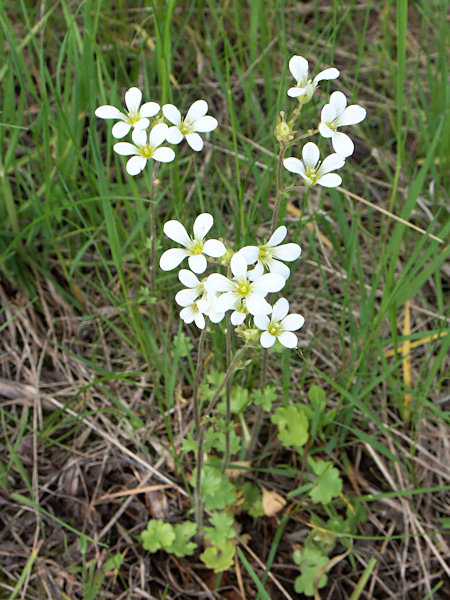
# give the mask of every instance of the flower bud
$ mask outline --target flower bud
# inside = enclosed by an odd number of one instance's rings
[[[277,141],[286,143],[292,140],[294,136],[293,125],[293,121],[286,122],[285,115],[284,111],[281,111],[279,116],[277,118],[277,124],[274,131],[275,136]]]
[[[235,333],[241,337],[246,344],[251,346],[258,347],[260,346],[259,340],[261,333],[260,329],[254,328],[248,328],[242,325],[235,328]]]

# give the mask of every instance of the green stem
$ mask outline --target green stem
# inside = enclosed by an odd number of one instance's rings
[[[250,460],[255,448],[262,422],[264,411],[262,405],[258,405],[252,429],[250,440],[248,444],[245,456],[246,460]],[[260,376],[260,388],[263,393],[266,386],[266,381],[268,362],[268,354],[267,349],[263,348],[262,353],[262,360]]]
[[[229,464],[231,456],[230,449],[230,442],[231,402],[231,378],[226,385],[226,401],[225,424],[225,450],[222,465],[222,471],[223,473]],[[231,332],[231,319],[229,313],[226,313],[226,368],[228,369],[231,363],[231,353],[232,349]],[[230,268],[228,268],[228,277],[230,277]]]
[[[155,190],[155,183],[159,166],[159,163],[155,162],[154,164],[151,184],[150,189],[150,241],[151,245],[150,268],[150,287],[151,295],[154,299],[156,296],[155,271],[156,249],[156,213]]]
[[[276,228],[281,201],[282,195],[282,168],[284,155],[287,147],[287,143],[281,142],[278,157],[277,169],[276,178],[277,188],[276,199],[272,219],[271,226],[270,235],[272,235]]]

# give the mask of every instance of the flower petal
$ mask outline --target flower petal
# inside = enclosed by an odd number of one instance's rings
[[[313,142],[307,142],[303,148],[302,152],[302,156],[304,164],[306,168],[311,167],[315,167],[320,159],[320,152],[318,146]]]
[[[342,182],[342,178],[338,175],[334,173],[328,173],[330,174],[326,174],[317,181],[317,183],[324,187],[330,188],[334,187],[338,187]]]
[[[284,331],[295,331],[301,328],[304,324],[305,320],[303,316],[298,314],[290,314],[284,317],[282,323]]]
[[[245,313],[237,311],[234,311],[231,316],[231,324],[234,326],[238,326],[242,324],[244,322],[247,315]]]
[[[257,279],[254,283],[252,289],[256,294],[265,295],[270,292],[277,292],[281,290],[286,284],[286,280],[280,275],[273,273],[266,273]]]
[[[190,133],[185,136],[187,142],[191,148],[195,151],[201,151],[203,147],[203,141],[199,134],[195,133]]]
[[[352,141],[349,136],[344,133],[340,132],[335,132],[332,138],[332,146],[336,153],[343,157],[347,157],[352,155],[354,151],[354,145]]]
[[[327,104],[322,108],[321,113],[321,121],[325,123],[331,122],[335,119],[338,114],[335,106],[331,104]]]
[[[274,257],[281,259],[281,260],[290,262],[295,260],[299,257],[301,253],[301,249],[299,245],[295,243],[289,243],[280,246],[276,248],[272,251]]]
[[[148,136],[147,132],[143,129],[133,129],[132,136],[133,143],[137,146],[144,146],[146,145],[148,140]]]
[[[199,329],[204,329],[204,328],[206,324],[204,316],[201,312],[196,312],[195,314],[194,321],[196,325]]]
[[[111,105],[104,105],[99,107],[95,110],[95,114],[98,118],[107,119],[123,119],[125,116],[120,110],[115,107]]]
[[[270,318],[266,315],[257,315],[259,316],[254,316],[254,323],[259,329],[263,330],[267,330],[267,328],[270,322]]]
[[[178,144],[182,141],[184,136],[183,135],[180,130],[176,126],[172,126],[167,130],[166,135],[166,139],[169,143],[174,144]]]
[[[188,263],[191,270],[195,273],[201,274],[206,270],[207,266],[207,260],[203,254],[197,254],[189,256]]]
[[[298,343],[298,340],[295,334],[291,332],[287,331],[283,331],[278,337],[279,342],[284,346],[288,348],[292,349],[296,347]]]
[[[185,121],[189,121],[190,123],[194,123],[205,115],[208,111],[208,103],[204,100],[197,100],[192,104],[187,113]]]
[[[261,315],[266,315],[271,313],[272,309],[270,304],[265,300],[263,296],[255,293],[252,293],[246,297],[246,306],[249,313],[256,316]]]
[[[210,132],[217,128],[219,122],[213,117],[208,115],[203,117],[202,117],[195,122],[195,131],[203,133]]]
[[[339,73],[338,69],[334,68],[329,68],[317,74],[313,81],[316,84],[321,81],[324,80],[328,80],[335,79],[339,77]]]
[[[270,261],[269,268],[270,272],[276,274],[281,275],[286,281],[290,276],[290,269],[283,263],[279,261],[273,259]]]
[[[201,283],[197,276],[193,273],[187,269],[181,269],[178,274],[178,277],[181,283],[187,287],[192,288],[199,286]]]
[[[223,256],[226,252],[226,247],[221,241],[213,239],[209,239],[204,243],[203,252],[209,256],[215,258],[219,258]]]
[[[262,263],[258,262],[255,266],[254,268],[249,271],[248,270],[247,276],[250,281],[254,281],[260,277],[264,274],[264,267]]]
[[[141,118],[141,119],[133,124],[133,128],[139,130],[143,130],[148,128],[150,124],[150,122],[148,118]]]
[[[199,294],[194,288],[190,288],[188,289],[183,289],[178,292],[175,297],[175,300],[180,306],[185,307],[191,305],[195,301]]]
[[[217,312],[221,313],[231,309],[235,306],[237,299],[236,295],[232,292],[226,292],[220,296],[217,300],[215,308]]]
[[[171,104],[166,104],[162,107],[162,111],[165,118],[174,125],[179,125],[181,122],[181,114],[179,110],[175,105]]]
[[[302,175],[302,177],[305,173],[305,168],[301,160],[298,159],[294,157],[291,157],[284,159],[283,164],[286,169],[291,172]]]
[[[170,220],[164,224],[163,228],[164,234],[172,240],[186,247],[190,244],[191,240],[185,228],[179,221],[174,220]]]
[[[231,259],[230,263],[230,267],[233,274],[237,279],[245,278],[247,275],[247,263],[243,255],[238,254],[240,253],[235,253]]]
[[[287,93],[289,97],[299,97],[305,94],[306,92],[306,88],[293,87],[288,89]]]
[[[169,271],[177,267],[188,254],[186,250],[179,248],[175,248],[165,251],[161,256],[159,264],[160,268],[164,271]]]
[[[211,214],[207,213],[203,213],[198,215],[194,222],[193,229],[195,239],[202,240],[206,235],[209,231],[213,225],[213,218]]]
[[[287,234],[287,228],[283,225],[276,229],[270,238],[266,245],[267,246],[273,247],[279,245],[285,238]]]
[[[139,112],[141,117],[146,117],[150,118],[156,115],[160,110],[160,106],[158,103],[154,102],[145,102],[141,107]]]
[[[221,274],[213,273],[207,279],[205,283],[205,289],[209,292],[228,292],[233,289],[234,285],[228,278]]]
[[[112,135],[117,139],[123,138],[126,134],[127,135],[131,128],[131,125],[122,121],[117,121],[112,128]]]
[[[261,346],[264,348],[269,348],[273,346],[276,340],[277,339],[268,332],[269,331],[264,331],[261,335],[260,340]]]
[[[132,144],[128,142],[117,142],[113,147],[113,149],[117,154],[125,156],[133,155],[137,154],[137,147]]]
[[[362,107],[358,105],[351,105],[345,109],[338,119],[338,125],[341,126],[351,125],[359,123],[366,118],[366,110]]]
[[[319,178],[327,173],[343,167],[345,163],[345,158],[337,153],[333,153],[325,158],[322,163],[318,171]],[[345,135],[344,133],[339,135]]]
[[[193,322],[195,318],[196,313],[194,309],[194,305],[190,305],[190,306],[183,308],[180,312],[180,318],[187,324],[189,324]]]
[[[320,122],[318,126],[319,132],[324,138],[332,138],[335,132],[325,123],[324,122]]]
[[[168,129],[167,124],[163,123],[159,123],[152,128],[149,135],[149,142],[154,148],[160,145],[166,140],[166,136]]]
[[[259,251],[259,247],[257,246],[245,246],[238,251],[239,254],[244,257],[248,265],[254,264],[258,259]]]
[[[136,87],[131,87],[125,94],[125,103],[129,112],[133,112],[137,113],[139,109],[141,103],[142,97],[142,92]]]
[[[271,320],[276,322],[280,322],[285,318],[289,311],[289,302],[284,298],[279,298],[273,306]]]
[[[171,148],[165,147],[160,147],[155,150],[153,154],[153,159],[159,162],[167,163],[173,161],[175,157],[175,153]]]
[[[308,62],[303,56],[294,55],[289,62],[289,69],[292,75],[297,82],[302,82],[302,80],[307,79],[309,69]]]
[[[347,104],[347,100],[344,94],[340,91],[336,91],[331,94],[329,102],[335,111],[335,115],[340,115],[345,109]]]
[[[147,163],[147,158],[140,156],[133,156],[127,161],[126,168],[128,174],[133,176],[137,175],[142,172],[145,167]]]

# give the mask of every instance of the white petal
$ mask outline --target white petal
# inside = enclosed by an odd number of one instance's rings
[[[344,166],[345,162],[344,157],[336,153],[333,153],[324,159],[318,171],[318,175],[321,176]]]
[[[203,141],[199,134],[195,133],[190,133],[186,135],[186,140],[190,147],[195,151],[201,151],[203,147]]]
[[[288,313],[289,309],[289,303],[286,298],[281,298],[276,301],[273,307],[272,311],[272,315],[271,317],[273,321],[279,322],[285,318]]]
[[[201,274],[206,270],[207,266],[207,261],[203,254],[193,255],[189,256],[188,263],[191,270],[195,273]]]
[[[342,178],[338,175],[334,173],[329,173],[321,177],[317,182],[317,183],[324,187],[331,188],[340,186],[342,182]]]
[[[152,146],[156,147],[163,143],[166,139],[166,135],[168,130],[168,126],[164,123],[159,123],[152,128],[149,135],[149,142]]]
[[[251,294],[246,297],[246,306],[249,313],[256,316],[261,315],[265,315],[270,314],[272,308],[270,304],[260,295],[256,294]]]
[[[258,262],[252,270],[248,271],[247,276],[250,281],[254,281],[260,277],[264,274],[264,267],[262,263]]]
[[[267,330],[267,328],[270,322],[270,318],[266,315],[257,315],[259,316],[254,316],[254,323],[259,329],[263,330]]]
[[[192,104],[187,113],[185,121],[190,121],[188,122],[194,123],[205,115],[208,111],[208,103],[204,100],[198,100]]]
[[[141,103],[142,97],[142,93],[137,87],[131,87],[125,94],[125,103],[129,112],[133,112],[137,113],[139,109]]]
[[[288,89],[287,93],[289,97],[299,97],[305,94],[306,92],[306,88],[293,87]]]
[[[204,243],[203,252],[209,256],[215,258],[219,258],[223,256],[226,252],[226,247],[221,241],[213,239],[209,239]]]
[[[195,131],[202,133],[210,132],[217,128],[218,122],[213,116],[206,116],[202,117],[195,122]]]
[[[171,148],[165,147],[159,147],[154,151],[153,155],[153,159],[159,162],[167,163],[173,161],[175,157],[175,153]]]
[[[123,138],[126,134],[127,135],[131,128],[131,125],[122,121],[118,121],[120,122],[115,123],[113,127],[112,128],[112,135],[117,139]]]
[[[143,130],[148,128],[150,124],[150,123],[149,119],[145,118],[141,118],[141,119],[133,124],[133,128],[139,130]]]
[[[311,167],[315,167],[319,160],[320,156],[320,152],[318,146],[312,142],[307,142],[303,148],[302,152],[302,156],[304,164],[306,168]]]
[[[195,318],[196,313],[195,312],[192,305],[182,309],[180,312],[180,316],[183,321],[187,324],[189,324],[193,322]]]
[[[323,122],[320,122],[318,127],[319,131],[320,134],[325,138],[332,138],[335,132],[327,125]]]
[[[343,113],[339,117],[338,121],[338,125],[341,126],[351,125],[359,123],[366,118],[366,110],[362,107],[358,105],[352,105],[347,107]]]
[[[252,289],[255,293],[266,296],[265,295],[270,292],[277,292],[281,290],[284,286],[286,284],[286,280],[280,275],[273,273],[268,273],[263,275],[254,282]]]
[[[210,275],[205,283],[205,287],[208,292],[227,292],[233,289],[233,283],[227,278],[223,275],[216,273]]]
[[[172,126],[167,130],[166,135],[166,139],[169,143],[174,144],[178,144],[182,141],[184,136],[183,135],[180,130],[176,126]]]
[[[180,306],[185,307],[191,305],[195,301],[198,296],[197,290],[190,288],[188,289],[183,289],[178,292],[175,297],[175,300]]]
[[[207,314],[212,323],[218,324],[224,317],[224,312],[218,312],[216,308],[217,307],[213,307],[211,308],[210,308]]]
[[[147,140],[148,138],[147,133],[145,130],[141,129],[134,129],[132,133],[132,139],[134,143],[138,146],[143,146],[147,144]]]
[[[181,269],[178,274],[178,277],[181,283],[187,287],[192,288],[199,286],[201,282],[195,274],[190,271],[186,269]]]
[[[276,340],[276,338],[270,334],[269,335],[268,331],[264,331],[261,335],[260,340],[261,346],[264,348],[268,348],[273,346]]]
[[[220,296],[217,300],[215,307],[217,311],[221,313],[231,309],[235,306],[237,299],[236,295],[231,292],[226,292]]]
[[[283,164],[285,168],[289,171],[297,174],[304,175],[305,173],[305,169],[303,164],[301,160],[298,159],[293,157],[289,157],[289,158],[284,159]]]
[[[341,132],[335,132],[332,138],[332,146],[336,153],[343,157],[347,157],[352,155],[354,151],[354,145],[352,141],[349,136]]]
[[[173,269],[177,267],[188,254],[186,250],[179,248],[174,248],[166,251],[161,255],[159,266],[164,271],[168,271]]]
[[[328,80],[335,79],[340,76],[339,75],[339,71],[335,68],[329,68],[319,73],[313,80],[315,84],[323,80]]]
[[[298,342],[296,335],[294,333],[287,331],[283,331],[278,337],[279,342],[284,346],[288,348],[292,349],[296,347]]]
[[[289,69],[292,75],[297,82],[301,82],[303,79],[307,79],[309,67],[308,66],[308,62],[303,56],[294,55],[289,62]]]
[[[230,267],[233,274],[237,279],[245,278],[247,274],[247,263],[244,257],[238,253],[235,253],[231,259],[230,263]]]
[[[123,119],[125,115],[121,111],[115,107],[111,105],[104,105],[99,107],[95,110],[95,114],[98,118],[107,119]]]
[[[121,155],[126,156],[137,154],[137,148],[133,144],[126,142],[118,142],[120,143],[116,143],[113,147],[113,150],[117,153]]]
[[[304,324],[305,320],[303,316],[298,314],[290,314],[285,317],[282,322],[283,329],[287,331],[295,331],[301,328]]]
[[[213,225],[213,218],[211,214],[207,213],[203,213],[196,217],[193,227],[193,230],[195,239],[202,240],[206,235],[209,231]]]
[[[163,228],[164,234],[172,240],[186,247],[188,246],[191,240],[184,226],[178,221],[174,220],[170,220],[164,224]]]
[[[145,167],[147,163],[147,158],[140,156],[133,156],[127,161],[126,168],[128,174],[133,176],[137,175],[142,172]]]
[[[290,276],[290,269],[283,263],[279,261],[273,259],[270,261],[269,268],[270,272],[276,274],[281,275],[286,281]]]
[[[199,329],[204,329],[206,323],[205,320],[204,315],[200,312],[196,312],[198,313],[195,313],[194,321],[196,325]]]
[[[290,243],[279,246],[272,251],[274,257],[278,258],[284,261],[294,261],[299,257],[301,253],[301,249],[299,245],[295,243]]]
[[[336,118],[337,114],[336,107],[331,104],[327,104],[322,108],[321,115],[321,121],[325,123],[330,122],[331,122]]]
[[[279,245],[285,238],[287,234],[287,229],[286,227],[282,225],[276,229],[270,238],[266,245],[272,247]]]
[[[330,99],[330,104],[334,107],[336,115],[340,115],[345,109],[347,104],[347,100],[344,94],[340,91],[336,91],[331,94]]]
[[[160,109],[160,105],[158,103],[154,102],[147,102],[141,106],[140,111],[140,116],[143,117],[148,117],[150,118],[154,116],[158,113]]]
[[[248,265],[254,264],[257,261],[259,253],[259,247],[257,246],[245,246],[238,251],[239,254],[244,257]]]
[[[242,324],[244,322],[247,315],[245,313],[237,311],[234,311],[231,316],[231,322],[233,326],[238,326]]]
[[[179,125],[181,121],[181,114],[178,108],[172,104],[167,104],[162,107],[162,111],[165,118],[174,125]]]

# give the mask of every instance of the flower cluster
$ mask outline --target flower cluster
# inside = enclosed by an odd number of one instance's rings
[[[113,119],[117,120],[112,129],[112,135],[118,139],[123,138],[132,130],[132,143],[126,142],[117,142],[112,149],[118,154],[132,157],[127,161],[126,168],[128,174],[134,176],[141,173],[150,159],[160,162],[172,162],[175,157],[174,149],[161,145],[166,141],[172,144],[178,144],[185,138],[190,147],[197,152],[203,149],[203,141],[199,133],[206,133],[214,130],[219,125],[215,118],[206,114],[208,110],[207,101],[201,100],[194,101],[183,120],[179,110],[173,104],[167,104],[162,107],[163,119],[159,118],[155,124],[147,131],[151,124],[150,119],[157,116],[161,109],[160,105],[155,102],[147,102],[141,105],[142,99],[142,93],[137,87],[132,87],[125,94],[126,111],[123,112],[111,105],[103,105],[96,109],[95,113],[97,117],[104,119]],[[164,116],[171,125],[170,127],[163,122]]]
[[[301,328],[304,322],[303,316],[295,314],[288,315],[289,305],[285,298],[281,298],[272,306],[266,299],[269,293],[279,292],[284,286],[290,274],[290,270],[282,261],[292,262],[300,256],[301,250],[299,245],[294,243],[282,244],[288,230],[283,226],[279,227],[265,244],[258,246],[246,246],[234,253],[229,261],[229,276],[214,272],[200,280],[197,276],[207,271],[208,259],[223,259],[230,254],[225,245],[218,239],[205,239],[213,224],[213,217],[207,213],[202,213],[195,220],[191,237],[180,222],[173,220],[167,222],[164,226],[164,233],[172,240],[180,244],[183,248],[172,248],[163,253],[160,260],[160,268],[166,271],[176,268],[187,257],[190,270],[180,269],[179,278],[185,287],[176,294],[175,300],[182,308],[180,316],[186,324],[194,322],[201,330],[205,327],[207,318],[214,323],[220,322],[228,311],[232,311],[231,322],[234,326],[242,326],[247,318],[252,318],[254,326],[259,330],[260,344],[266,348],[272,346],[277,338],[285,347],[294,348],[297,344],[297,338],[293,332]]]
[[[302,160],[292,157],[286,158],[282,163],[287,170],[300,175],[307,187],[318,184],[329,188],[339,186],[342,182],[340,175],[332,172],[344,166],[346,158],[352,155],[354,150],[354,144],[348,135],[337,130],[341,127],[360,123],[366,117],[366,110],[358,105],[347,106],[347,100],[343,92],[337,91],[330,95],[329,103],[322,107],[318,131],[323,137],[331,140],[334,153],[330,155],[321,162],[319,147],[313,142],[306,143],[302,150]],[[293,56],[289,62],[289,69],[297,84],[289,89],[287,95],[298,98],[300,106],[310,101],[319,82],[323,80],[329,80],[339,78],[339,71],[334,68],[326,69],[310,80],[308,60],[300,56]]]

